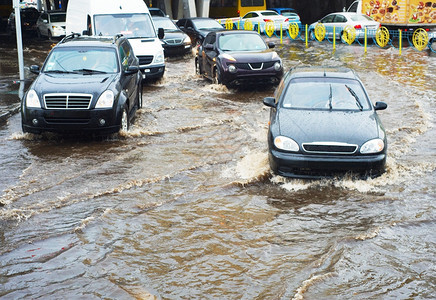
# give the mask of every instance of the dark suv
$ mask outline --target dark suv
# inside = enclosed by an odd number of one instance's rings
[[[23,132],[40,133],[45,131],[60,132],[97,132],[105,134],[117,133],[120,129],[128,130],[129,123],[135,114],[136,110],[142,106],[142,77],[139,71],[138,61],[127,38],[120,36],[109,38],[82,36],[75,34],[64,38],[51,50],[41,70],[36,66],[30,66],[30,71],[39,75],[22,98],[21,105],[22,127]]]

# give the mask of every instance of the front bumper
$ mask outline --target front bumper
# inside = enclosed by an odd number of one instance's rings
[[[165,64],[163,64],[159,65],[147,66],[141,65],[140,67],[143,77],[143,79],[158,79],[163,77],[165,70]]]
[[[22,110],[22,127],[23,131],[38,134],[42,132],[57,132],[61,133],[72,132],[95,132],[107,134],[115,133],[120,130],[120,122],[114,109],[102,109],[80,110],[62,110],[27,108]]]
[[[222,83],[227,84],[252,81],[261,82],[272,81],[279,82],[283,75],[283,66],[278,72],[272,67],[260,70],[251,70],[239,68],[238,67],[235,73],[231,73],[227,64],[224,68],[222,75]]]
[[[295,153],[287,153],[275,150],[269,150],[269,161],[271,169],[274,173],[282,176],[296,178],[305,178],[314,179],[335,176],[350,172],[365,175],[379,175],[385,171],[386,157],[385,153],[370,155],[354,155],[350,156],[342,155],[311,155]]]

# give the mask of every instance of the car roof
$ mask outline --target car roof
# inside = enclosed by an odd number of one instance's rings
[[[108,47],[115,48],[118,43],[126,38],[122,36],[109,37],[91,36],[81,36],[77,34],[73,34],[65,37],[55,46],[60,48],[67,47],[76,46],[81,47],[85,46],[86,47]]]
[[[291,79],[296,78],[340,78],[358,80],[358,76],[352,69],[344,67],[336,67],[314,66],[298,66],[290,69],[290,75]]]
[[[257,31],[238,30],[226,30],[224,27],[223,30],[212,32],[210,34],[216,33],[218,35],[231,35],[246,34],[250,34],[259,35]]]

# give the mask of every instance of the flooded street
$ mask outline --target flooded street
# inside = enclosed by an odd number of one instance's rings
[[[193,56],[168,60],[164,80],[144,85],[143,106],[128,133],[101,139],[87,139],[45,134],[41,136],[22,133],[20,113],[12,113],[0,127],[0,299],[253,299],[434,299],[436,295],[436,218],[435,214],[436,170],[436,54],[404,48],[401,57],[396,49],[382,49],[372,46],[365,55],[363,47],[339,45],[333,54],[331,44],[313,42],[307,50],[303,42],[286,42],[275,47],[284,61],[286,71],[297,64],[352,67],[359,74],[373,102],[385,101],[389,108],[378,113],[388,133],[387,172],[376,179],[358,180],[351,178],[311,181],[288,179],[270,174],[267,153],[267,128],[269,109],[262,104],[263,98],[274,94],[274,86],[253,86],[242,89],[229,89],[196,76]],[[18,104],[16,54],[14,43],[1,44],[0,111],[15,111]],[[32,45],[25,45],[25,65],[42,64],[50,48],[50,42],[34,40]]]

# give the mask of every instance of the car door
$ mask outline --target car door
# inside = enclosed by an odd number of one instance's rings
[[[215,66],[216,62],[216,58],[218,54],[217,52],[216,43],[216,33],[214,32],[210,32],[206,37],[203,43],[202,59],[203,63],[204,71],[206,75],[207,76],[211,78],[213,77],[213,70]]]
[[[331,38],[333,35],[334,19],[336,15],[335,14],[331,14],[326,16],[319,22],[321,23],[325,26],[326,32],[326,37],[327,37]]]
[[[335,26],[336,30],[335,28],[336,37],[340,38],[341,37],[341,33],[346,26],[347,20],[347,19],[344,15],[340,14],[336,14],[332,24]]]
[[[47,31],[48,15],[47,13],[42,13],[39,18],[37,22],[37,28],[42,35],[47,35]]]
[[[121,43],[119,47],[120,56],[122,72],[120,79],[122,88],[125,93],[130,100],[128,109],[129,113],[135,105],[138,91],[137,73],[131,73],[127,72],[130,66],[138,66],[138,61],[129,42],[126,40]]]

